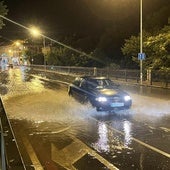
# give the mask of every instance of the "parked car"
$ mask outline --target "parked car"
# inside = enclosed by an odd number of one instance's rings
[[[69,85],[68,90],[68,94],[72,96],[83,103],[90,102],[94,108],[95,106],[97,111],[108,111],[116,109],[114,108],[124,109],[128,109],[130,108],[132,104],[132,100],[129,94],[121,89],[120,90],[120,86],[109,79],[105,77],[85,76],[82,77],[78,77]]]

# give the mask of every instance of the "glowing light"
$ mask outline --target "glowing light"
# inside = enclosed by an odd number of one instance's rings
[[[101,102],[106,102],[107,100],[107,98],[105,97],[100,97],[96,98],[96,101]]]
[[[131,97],[129,96],[124,96],[124,100],[127,101],[131,100]]]
[[[12,53],[12,50],[10,49],[7,51],[10,53]]]
[[[18,41],[16,41],[15,44],[16,46],[20,46],[22,44]]]
[[[39,29],[35,27],[31,27],[33,28],[30,28],[30,31],[33,36],[37,37],[41,35],[41,33]]]

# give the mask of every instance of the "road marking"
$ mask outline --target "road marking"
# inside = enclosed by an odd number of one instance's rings
[[[159,149],[157,149],[157,148],[143,142],[133,137],[131,137],[131,139],[140,144],[158,153],[169,158],[170,158],[170,154],[163,151]],[[112,127],[107,124],[106,124],[108,127],[109,128],[122,135],[125,136],[125,133],[122,132]],[[98,122],[100,122],[98,120],[90,116],[89,115],[90,118]]]
[[[103,164],[108,168],[111,170],[117,170],[119,169],[105,159],[90,148],[83,142],[77,138],[70,136],[73,140],[74,142],[67,146],[63,149],[62,150],[58,150],[54,145],[55,144],[51,144],[51,148],[52,160],[58,163],[65,168],[69,170],[72,169],[76,170],[72,164],[73,164],[81,158],[87,153],[96,158]],[[66,131],[71,128],[71,125],[60,130],[52,132],[39,132],[35,134],[57,134]]]
[[[57,131],[50,131],[52,132],[47,131],[37,132],[32,133],[37,135],[38,133],[38,135],[47,134],[56,134],[61,133],[68,130],[68,128],[69,130],[71,126],[70,126],[63,128]]]
[[[170,132],[170,129],[169,128],[161,127],[159,128],[166,132]]]
[[[44,170],[44,169],[39,160],[32,146],[29,141],[25,135],[22,136],[22,137],[24,145],[31,160],[34,168],[37,170]]]
[[[96,158],[103,164],[108,168],[110,169],[108,170],[118,170],[118,168],[109,162],[101,156],[95,151],[89,147],[83,142],[77,138],[74,138],[74,141],[80,142],[83,146],[84,144],[84,149],[85,147],[87,151],[90,155],[95,157]]]
[[[58,150],[52,142],[51,147],[51,154],[52,160],[59,164],[63,167],[68,170],[73,169],[71,170],[76,170],[76,168],[72,165],[80,159],[85,155],[88,154],[94,157],[104,165],[110,170],[118,170],[118,168],[116,167],[101,156],[95,151],[89,147],[83,142],[77,138],[73,137],[75,136],[70,136],[73,140],[73,142],[62,149],[60,150]]]
[[[148,148],[163,155],[169,158],[170,158],[170,154],[166,153],[167,152],[161,151],[161,150],[154,147],[139,140],[132,137],[133,140]]]

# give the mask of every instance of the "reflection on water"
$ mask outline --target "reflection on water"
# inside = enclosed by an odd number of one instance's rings
[[[99,122],[98,125],[98,133],[99,137],[97,141],[94,145],[94,146],[98,148],[98,151],[110,152],[110,147],[108,141],[109,141],[108,136],[108,130],[106,124],[103,122]]]
[[[3,87],[6,89],[6,92],[3,97],[6,98],[12,96],[19,96],[24,95],[30,93],[38,92],[42,92],[44,88],[43,82],[36,78],[30,78],[26,73],[27,70],[23,67],[21,67],[19,68],[7,70],[9,71],[5,74],[2,75],[4,76],[0,78],[4,80],[1,81],[4,82],[3,86],[1,84],[1,87]],[[5,80],[7,81],[4,81]],[[2,92],[1,93],[2,95]]]
[[[131,129],[131,122],[127,121],[126,119],[123,124],[124,138],[124,143],[125,147],[127,147],[131,144],[132,140]]]
[[[30,70],[31,69],[24,66],[21,66],[20,68],[22,81],[24,82],[25,81],[30,81],[32,77],[29,75],[28,74]]]
[[[0,72],[0,95],[3,95],[7,94],[8,90],[6,86],[6,85],[9,81],[8,74],[8,72]]]
[[[127,120],[125,120],[121,122],[116,121],[118,127],[122,129],[123,127],[123,132],[120,131],[110,127],[106,122],[99,121],[98,124],[98,138],[96,142],[92,144],[92,148],[93,146],[98,152],[105,153],[109,153],[113,155],[117,154],[115,153],[120,153],[125,149],[131,150],[130,146],[132,142],[132,140],[131,123]]]

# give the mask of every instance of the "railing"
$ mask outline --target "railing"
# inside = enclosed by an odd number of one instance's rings
[[[0,119],[0,125],[1,137],[1,141],[0,139],[1,143],[1,162],[0,169],[2,170],[6,170],[6,155],[5,148],[4,135],[4,131],[3,130],[1,118]]]
[[[111,68],[105,68],[87,67],[83,67],[63,66],[57,66],[45,65],[47,66],[41,65],[32,65],[29,67],[44,70],[50,72],[56,72],[61,74],[65,74],[75,76],[79,75],[80,76],[85,75],[89,75],[104,76],[112,78],[118,80],[122,80],[128,82],[128,81],[132,81],[135,83],[139,83],[140,77],[140,71],[138,70],[133,70],[125,69],[123,70]],[[170,72],[166,72],[155,70],[143,70],[143,84],[150,85],[154,85],[164,87],[169,87],[170,79]]]
[[[12,169],[15,170],[26,170],[25,166],[20,153],[19,150],[16,140],[14,136],[14,132],[13,132],[8,118],[5,111],[1,97],[0,98],[0,120],[1,140],[1,144],[0,163],[0,170]],[[4,134],[4,130],[3,132],[4,128],[5,129],[5,133]],[[5,134],[5,136],[3,135]],[[12,160],[14,161],[11,161]]]
[[[48,66],[36,65],[31,65],[30,67],[38,69],[44,69],[50,71],[54,71],[56,72],[75,76],[80,75],[87,75],[91,76],[94,75],[99,76],[103,76],[110,77],[118,79],[123,79],[127,81],[129,79],[137,80],[135,81],[138,82],[139,80],[139,70],[122,70],[110,68],[105,68],[87,67],[83,67],[65,66],[52,66],[46,65]],[[143,74],[146,75],[146,74],[147,73]],[[147,77],[145,76],[144,76],[145,78]]]

